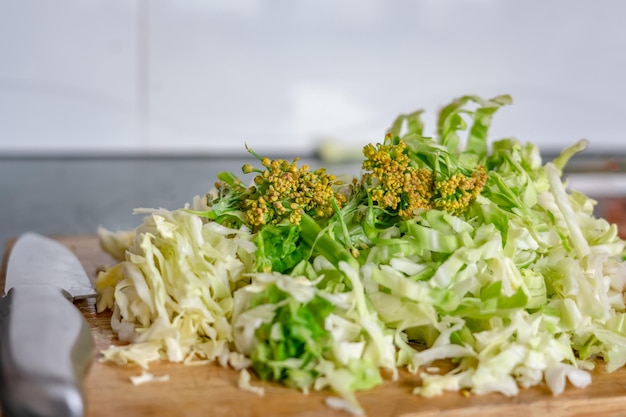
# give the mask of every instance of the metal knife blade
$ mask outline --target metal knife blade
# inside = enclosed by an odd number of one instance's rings
[[[7,269],[5,293],[15,286],[28,285],[47,285],[59,288],[65,291],[75,300],[96,296],[96,293],[89,279],[80,262],[68,248],[51,239],[35,233],[25,233],[19,237],[12,248]]]
[[[63,417],[83,417],[85,407],[82,380],[93,356],[94,346],[88,323],[80,312],[68,299],[82,298],[94,295],[89,279],[76,256],[68,249],[56,241],[37,234],[28,233],[19,237],[11,251],[8,262],[4,297],[0,301],[0,398],[5,413],[11,416]]]

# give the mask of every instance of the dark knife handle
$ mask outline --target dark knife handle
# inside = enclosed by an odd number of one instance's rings
[[[83,417],[85,407],[82,381],[93,356],[94,346],[88,323],[78,309],[57,288],[44,286],[22,286],[12,288],[0,302],[0,397],[6,417]]]

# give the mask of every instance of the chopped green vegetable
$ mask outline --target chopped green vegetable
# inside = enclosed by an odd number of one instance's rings
[[[330,348],[331,339],[330,334],[324,327],[325,318],[333,311],[333,304],[319,296],[315,296],[307,302],[302,304],[288,294],[281,291],[275,286],[271,286],[263,292],[254,296],[250,303],[250,309],[260,304],[280,305],[274,310],[274,315],[270,321],[264,323],[256,330],[255,335],[257,341],[251,354],[252,366],[262,379],[270,379],[284,382],[288,385],[307,390],[311,387],[319,373],[315,368],[319,361]],[[285,303],[280,302],[285,299]]]
[[[561,175],[569,159],[586,147],[586,141],[576,143],[551,162],[543,163],[538,146],[513,139],[486,140],[490,122],[498,108],[511,102],[509,95],[486,99],[466,95],[441,108],[435,137],[425,137],[421,110],[396,118],[382,143],[365,145],[361,177],[344,184],[325,171],[262,157],[249,150],[263,168],[244,165],[243,174],[255,174],[249,185],[232,173],[221,173],[215,190],[182,210],[153,210],[136,230],[122,236],[101,230],[102,246],[123,261],[98,276],[98,309],[113,309],[112,329],[129,345],[107,349],[104,358],[122,363],[135,361],[143,366],[159,358],[174,361],[214,360],[238,369],[251,368],[259,378],[273,380],[304,391],[330,388],[341,397],[327,400],[331,406],[361,413],[354,391],[370,389],[383,381],[380,369],[387,369],[394,380],[401,365],[422,378],[414,393],[429,397],[449,390],[512,395],[544,381],[555,395],[565,390],[566,381],[580,388],[590,384],[590,371],[600,359],[610,371],[626,365],[625,242],[619,238],[616,226],[593,215],[595,201],[568,188]],[[442,375],[426,371],[435,360],[451,360],[455,369]],[[242,374],[243,386],[249,387],[248,372]]]
[[[274,271],[282,273],[287,273],[293,269],[304,257],[304,249],[300,242],[301,238],[300,235],[299,226],[288,223],[289,224],[272,225],[268,225],[260,230],[256,235],[254,241],[257,246],[256,255],[256,267],[257,271]]]

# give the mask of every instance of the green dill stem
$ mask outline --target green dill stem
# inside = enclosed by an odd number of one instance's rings
[[[344,236],[345,244],[351,249],[355,248],[354,247],[351,242],[349,232],[346,224],[341,214],[341,210],[338,205],[335,198],[331,198],[330,201],[333,209],[337,216],[337,218],[341,226],[341,229]]]
[[[217,175],[218,179],[229,185],[233,187],[240,182],[239,178],[233,173],[224,171],[226,172],[222,172]]]
[[[246,144],[245,143],[245,147],[248,152],[260,161],[264,160],[262,159],[264,158],[257,153],[251,148]]]
[[[373,202],[370,194],[367,194],[367,200],[368,204],[366,213],[362,223],[362,227],[365,234],[368,239],[375,241],[379,233],[376,227],[376,215],[375,217]]]
[[[358,270],[359,266],[357,261],[350,253],[347,249],[322,231],[321,227],[316,223],[314,219],[307,214],[303,212],[300,224],[302,238],[305,242],[323,256],[334,265],[338,267],[339,263],[343,261],[347,263],[354,268]]]

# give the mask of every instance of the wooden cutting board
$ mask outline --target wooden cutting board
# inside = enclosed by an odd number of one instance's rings
[[[86,377],[87,417],[123,416],[128,417],[169,416],[280,417],[294,416],[301,417],[325,416],[334,417],[349,417],[348,413],[327,408],[323,400],[333,393],[326,391],[306,394],[271,383],[252,382],[265,388],[265,397],[237,389],[238,372],[215,365],[187,366],[180,364],[154,363],[149,370],[154,376],[169,375],[169,381],[132,385],[129,377],[142,374],[139,366],[122,366],[100,363],[96,355]],[[569,386],[561,396],[553,397],[545,386],[524,390],[516,397],[507,397],[496,394],[478,396],[450,393],[431,399],[420,398],[411,394],[412,389],[419,384],[419,377],[401,371],[399,381],[393,382],[387,379],[384,384],[372,390],[358,394],[358,398],[369,417],[478,416],[482,417],[575,416],[626,416],[626,368],[609,374],[600,367],[593,374],[593,383],[583,390]],[[92,280],[103,266],[112,264],[112,260],[100,250],[96,236],[56,236],[55,238],[76,253]],[[94,299],[75,303],[91,324],[93,336],[99,350],[116,342],[110,327],[110,313],[95,313]],[[0,272],[0,284],[3,289],[7,255],[12,242],[8,242]]]

